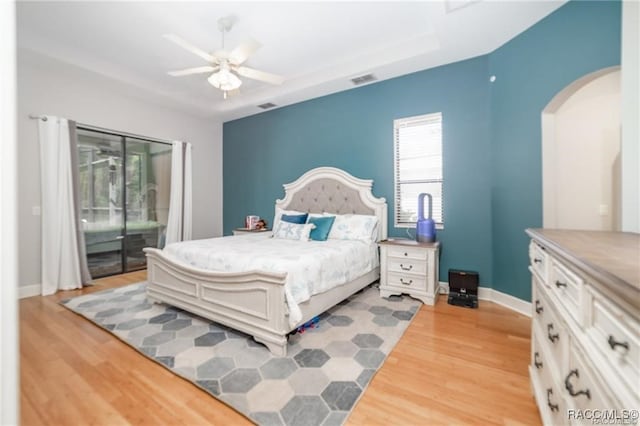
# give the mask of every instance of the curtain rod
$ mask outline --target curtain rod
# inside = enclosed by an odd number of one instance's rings
[[[76,127],[82,129],[87,130],[91,130],[118,136],[123,136],[128,137],[159,143],[165,144],[172,145],[172,141],[168,141],[168,140],[150,137],[138,135],[132,133],[116,131],[96,126],[94,126],[76,122]],[[40,119],[45,122],[48,120],[47,116],[43,116],[31,114],[28,115],[29,119]]]

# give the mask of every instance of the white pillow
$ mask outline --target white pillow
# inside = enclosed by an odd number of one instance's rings
[[[377,237],[377,230],[378,220],[377,216],[369,215],[348,214],[346,215],[337,215],[327,239],[350,240],[360,240],[369,242],[376,241]]]
[[[275,209],[275,214],[273,222],[273,226],[272,228],[273,230],[277,229],[277,227],[283,214],[288,215],[301,215],[307,213],[293,210],[284,210],[277,207]]]
[[[273,236],[275,238],[295,240],[308,241],[310,238],[310,234],[312,230],[316,227],[314,224],[296,224],[283,221],[280,221],[274,231]]]

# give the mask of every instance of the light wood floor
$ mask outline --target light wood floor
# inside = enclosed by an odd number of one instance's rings
[[[61,292],[53,296],[28,298],[20,301],[21,421],[23,425],[116,425],[120,424],[149,425],[238,425],[251,424],[244,417],[191,384],[146,358],[108,333],[59,305],[57,300],[144,280],[147,272],[141,271],[98,281],[99,285],[81,290]],[[475,310],[450,306],[442,296],[435,307],[423,306],[399,343],[374,378],[348,420],[347,425],[518,424],[541,424],[530,389],[527,368],[529,361],[530,319],[495,304],[481,301],[480,308]]]

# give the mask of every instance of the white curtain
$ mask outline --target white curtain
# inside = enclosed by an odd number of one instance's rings
[[[41,208],[42,228],[42,295],[50,295],[59,290],[77,289],[82,287],[82,276],[79,256],[77,220],[74,200],[72,163],[71,154],[70,125],[68,120],[47,115],[46,120],[38,120],[39,128],[42,204]]]
[[[174,242],[190,240],[192,232],[192,171],[191,144],[178,141],[174,141],[172,149],[171,184],[168,220],[165,244],[169,244]]]

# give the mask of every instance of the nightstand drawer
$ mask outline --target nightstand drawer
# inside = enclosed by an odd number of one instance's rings
[[[387,252],[389,257],[422,260],[427,260],[427,251],[422,249],[418,249],[411,247],[407,247],[387,246]]]
[[[423,276],[418,276],[410,274],[406,274],[390,272],[388,274],[388,285],[396,287],[406,288],[407,289],[426,290],[426,278]]]
[[[387,267],[389,271],[397,272],[402,273],[421,274],[425,274],[427,269],[425,260],[420,261],[413,259],[405,259],[389,258]]]

